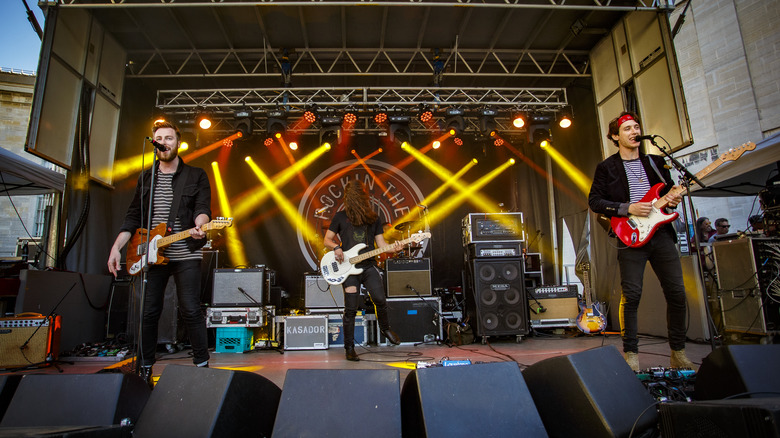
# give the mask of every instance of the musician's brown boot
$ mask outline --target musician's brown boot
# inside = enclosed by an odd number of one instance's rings
[[[360,361],[358,354],[355,351],[354,346],[347,346],[345,347],[346,355],[346,359],[350,361]]]
[[[634,352],[624,352],[624,357],[627,363],[634,372],[639,372],[640,370],[639,366],[638,353]]]
[[[695,366],[688,358],[685,352],[685,348],[680,350],[671,350],[670,363],[672,368],[686,368],[690,369],[695,370]]]

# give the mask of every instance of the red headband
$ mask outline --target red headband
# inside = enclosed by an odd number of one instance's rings
[[[627,121],[631,120],[635,120],[633,116],[629,114],[626,114],[618,118],[617,122],[617,126],[619,127],[624,123]]]

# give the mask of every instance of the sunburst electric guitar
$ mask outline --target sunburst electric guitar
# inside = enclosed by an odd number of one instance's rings
[[[577,318],[577,327],[584,333],[590,334],[602,332],[606,326],[606,319],[599,302],[592,302],[589,273],[590,269],[590,263],[583,264],[583,300],[579,301],[580,312]]]
[[[166,236],[167,228],[167,223],[161,223],[149,232],[144,228],[140,228],[136,230],[128,244],[127,257],[127,266],[128,272],[132,275],[136,275],[141,272],[146,265],[159,265],[168,263],[168,259],[162,255],[165,248],[173,243],[190,237],[189,229],[181,232]],[[226,228],[232,226],[233,218],[218,218],[200,227],[204,232],[210,230]],[[150,234],[149,243],[149,250],[147,255],[147,234]]]
[[[653,207],[651,213],[645,217],[630,215],[626,217],[612,217],[610,223],[612,229],[619,239],[627,246],[637,248],[643,246],[649,241],[660,226],[673,221],[680,215],[676,211],[668,215],[662,211],[667,205],[667,201],[660,197],[660,192],[665,185],[664,183],[658,183],[647,192],[640,202],[653,202]],[[715,161],[700,171],[695,175],[699,180],[726,162],[738,159],[744,152],[755,149],[755,143],[748,142],[723,154]],[[671,193],[684,195],[687,189],[680,187],[672,188]]]
[[[413,242],[418,243],[431,237],[431,233],[427,232],[419,232],[412,235],[408,238],[397,242],[392,245],[381,247],[359,255],[360,250],[364,249],[368,245],[361,243],[356,245],[344,252],[344,259],[340,264],[336,259],[334,251],[330,251],[324,255],[320,262],[320,271],[324,279],[331,285],[337,285],[343,283],[349,275],[360,274],[364,269],[354,266],[364,260],[392,250],[396,245],[400,244],[405,245]]]

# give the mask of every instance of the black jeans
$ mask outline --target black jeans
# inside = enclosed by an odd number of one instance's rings
[[[141,349],[143,366],[151,366],[155,361],[155,353],[157,344],[159,319],[163,309],[165,291],[169,277],[173,275],[175,281],[180,314],[185,324],[193,351],[193,363],[198,364],[209,360],[207,331],[204,316],[200,305],[201,283],[201,260],[187,260],[176,262],[170,262],[166,265],[157,265],[150,267],[147,279],[146,297],[144,301],[142,342]]]
[[[667,327],[669,343],[672,350],[680,350],[685,347],[686,333],[686,297],[681,264],[675,243],[670,235],[660,229],[647,244],[639,248],[627,248],[621,242],[618,254],[618,259],[622,281],[621,314],[623,348],[624,352],[638,352],[637,328],[638,324],[637,320],[638,308],[642,293],[645,265],[649,261],[661,285],[667,304]]]
[[[365,286],[375,306],[376,316],[380,330],[390,330],[388,315],[386,295],[380,271],[375,265],[368,267],[360,274],[349,276],[344,283],[345,306],[343,322],[343,328],[345,348],[354,347],[354,330],[355,318],[359,301],[360,284]],[[357,293],[347,293],[346,289],[351,286],[358,288]]]

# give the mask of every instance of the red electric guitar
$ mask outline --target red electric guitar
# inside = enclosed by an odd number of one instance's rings
[[[612,229],[619,239],[629,247],[639,248],[649,241],[660,226],[673,221],[680,215],[676,211],[668,215],[662,211],[667,206],[667,201],[660,197],[660,192],[666,184],[658,183],[649,190],[640,202],[653,202],[653,208],[650,214],[645,217],[630,215],[626,217],[612,217],[610,223]],[[724,163],[738,159],[744,152],[755,149],[756,145],[751,141],[720,155],[718,159],[697,173],[696,178],[701,179]],[[687,189],[680,187],[674,187],[670,192],[684,195]]]

